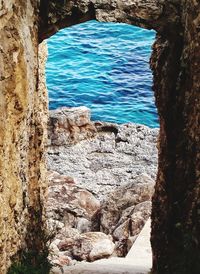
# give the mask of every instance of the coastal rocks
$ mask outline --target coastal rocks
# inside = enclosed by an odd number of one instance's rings
[[[133,243],[145,224],[151,214],[151,199],[154,192],[154,181],[149,177],[145,175],[142,175],[135,178],[135,183],[126,185],[117,189],[116,191],[112,192],[102,204],[101,210],[99,216],[100,231],[113,236],[116,246],[115,252],[119,256],[125,256],[131,247],[128,243]]]
[[[87,138],[71,146],[68,140],[68,145],[64,145],[60,141],[59,130],[56,135],[51,132],[52,127],[49,127],[49,137],[54,138],[50,142],[56,143],[61,145],[49,145],[47,158],[48,164],[48,168],[61,174],[65,174],[70,177],[74,178],[78,185],[94,194],[97,199],[102,200],[108,194],[116,188],[130,183],[134,183],[137,176],[141,174],[146,174],[154,180],[156,175],[157,167],[157,143],[158,129],[152,129],[142,125],[132,124],[125,124],[121,125],[101,122],[87,122],[95,128],[95,135],[91,138]],[[66,131],[65,135],[69,137],[70,133],[67,127],[61,130]],[[60,120],[65,119],[68,112],[62,114]],[[83,108],[79,108],[76,112],[81,113]],[[51,112],[51,119],[54,119],[54,112]],[[80,139],[88,135],[84,134]],[[60,135],[63,136],[63,132]]]
[[[83,106],[78,108],[61,108],[50,112],[49,119],[48,128],[49,138],[50,145],[55,146],[60,146],[69,145],[94,136],[96,132],[96,129],[93,124],[90,120],[90,113],[89,109]]]
[[[63,261],[66,265],[70,265],[82,260],[91,261],[102,258],[112,256],[110,255],[122,257],[126,255],[149,217],[151,213],[151,199],[154,189],[154,183],[152,179],[145,175],[135,177],[135,185],[130,184],[122,187],[109,194],[107,199],[101,202],[101,208],[98,201],[94,198],[92,194],[86,191],[88,199],[87,202],[93,205],[85,209],[85,204],[84,200],[79,203],[79,196],[75,195],[83,190],[75,185],[72,179],[54,172],[50,175],[51,180],[49,188],[50,193],[47,205],[47,212],[49,227],[54,228],[55,235],[54,240],[51,245],[52,256],[50,258],[51,262],[55,265],[63,266]],[[51,187],[55,184],[54,188]]]
[[[48,155],[49,179],[49,193],[47,205],[47,212],[49,227],[54,227],[56,231],[54,243],[57,256],[51,262],[59,261],[64,255],[70,258],[69,264],[82,260],[91,261],[110,256],[125,256],[149,217],[151,212],[151,198],[153,194],[157,160],[156,150],[157,140],[157,129],[153,129],[140,125],[130,124],[122,125],[100,122],[91,122],[89,118],[89,109],[81,107],[82,108],[63,109],[52,112],[50,119],[56,127],[49,127],[49,137],[54,139],[49,141]],[[77,128],[89,124],[94,129],[95,135],[89,139],[86,130],[81,137],[81,132],[76,131],[79,135],[75,143],[71,141],[69,126],[58,126],[69,124],[69,119],[71,124],[76,124]]]
[[[88,191],[82,188],[78,187],[74,179],[65,175],[61,175],[56,172],[49,172],[49,192],[47,206],[48,229],[54,233],[54,239],[50,246],[51,252],[50,261],[55,265],[63,266],[63,264],[70,265],[79,260],[93,260],[96,258],[102,258],[111,255],[114,251],[110,248],[115,245],[108,236],[102,233],[91,233],[92,227],[92,218],[100,209],[100,202]]]
[[[101,230],[106,233],[112,233],[120,225],[129,218],[132,214],[141,209],[138,205],[142,204],[147,201],[150,201],[154,192],[154,182],[149,176],[145,175],[141,175],[136,177],[134,183],[131,183],[124,186],[120,187],[109,195],[103,205],[101,209],[101,221],[100,219],[101,226]],[[146,219],[148,219],[148,215]]]
[[[89,233],[82,234],[78,237],[75,240],[73,248],[73,254],[76,259],[81,260],[93,261],[97,259],[104,258],[111,256],[114,251],[114,247],[115,247],[114,243],[112,242],[112,238],[101,232],[87,232]]]
[[[49,184],[49,192],[47,206],[47,215],[48,219],[52,219],[60,222],[71,227],[77,227],[80,232],[87,231],[90,226],[90,221],[93,215],[98,211],[100,207],[100,203],[91,193],[84,189],[77,186],[73,178],[53,172],[49,174],[50,183]],[[55,222],[55,226],[59,227],[58,223]]]

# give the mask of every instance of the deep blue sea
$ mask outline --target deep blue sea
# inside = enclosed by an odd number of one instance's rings
[[[47,81],[47,85],[49,92],[49,105],[50,109],[54,109],[64,106],[80,106],[84,105],[88,107],[92,110],[92,120],[98,120],[110,122],[124,123],[131,122],[143,124],[153,127],[158,127],[158,122],[157,115],[152,88],[152,74],[149,68],[149,59],[151,52],[151,47],[155,37],[155,32],[124,24],[108,23],[101,23],[94,21],[85,23],[61,30],[55,35],[48,39],[48,44],[49,54],[46,69]]]

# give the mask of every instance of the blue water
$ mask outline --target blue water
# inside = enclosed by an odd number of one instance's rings
[[[108,23],[101,23],[94,21],[85,23],[61,30],[55,35],[48,40],[49,55],[46,68],[47,76],[47,85],[49,92],[49,108],[53,109],[64,106],[79,106],[84,105],[92,109],[92,119],[104,121],[121,123],[132,122],[144,124],[153,127],[158,127],[158,122],[152,89],[152,74],[149,68],[149,59],[151,51],[151,46],[155,37],[155,32],[124,24]]]

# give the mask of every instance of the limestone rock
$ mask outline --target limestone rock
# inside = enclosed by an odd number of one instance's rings
[[[65,107],[55,110],[51,111],[50,114],[48,126],[49,139],[50,145],[55,146],[68,145],[72,143],[77,143],[77,142],[95,136],[96,130],[93,124],[90,120],[90,110],[83,106],[84,107],[70,108]]]
[[[61,266],[71,265],[71,259],[67,256],[63,254],[64,255],[59,255],[58,257],[53,260],[52,261],[53,264],[56,265],[60,266],[63,267]]]
[[[60,251],[65,251],[71,249],[72,249],[72,248],[74,244],[74,240],[71,238],[67,238],[59,242],[59,243],[57,247]]]
[[[123,187],[119,188],[108,196],[107,200],[102,203],[101,209],[99,213],[99,220],[100,230],[105,233],[113,236],[116,245],[115,250],[115,255],[125,257],[130,247],[130,239],[132,239],[139,234],[151,214],[151,199],[154,192],[154,181],[147,176],[141,175],[143,176],[138,176],[135,180],[135,184],[129,184]]]
[[[109,2],[106,0],[93,0],[92,2],[88,0],[77,0],[76,3],[70,2],[60,2],[53,0],[50,2],[46,2],[41,5],[41,12],[40,21],[39,38],[42,40],[52,35],[61,28],[90,20],[98,19],[98,21],[109,22],[121,22],[140,26],[148,29],[153,28],[159,31],[163,30],[167,23],[170,24],[175,24],[178,19],[176,7],[169,3],[166,4],[164,0],[125,0],[114,0]],[[74,8],[76,8],[77,17],[74,20]]]
[[[100,241],[95,244],[91,251],[89,255],[89,260],[92,261],[103,258],[111,256],[113,254],[115,245],[114,244],[110,239],[106,239],[101,241]]]
[[[51,218],[59,221],[66,225],[73,227],[77,227],[78,225],[81,230],[80,218],[84,217],[89,221],[92,217],[100,207],[100,202],[88,191],[77,186],[75,182],[72,178],[67,176],[61,175],[55,172],[52,172],[49,177],[50,178],[49,191],[47,206],[47,214],[48,218]]]
[[[151,205],[151,201],[147,201],[140,203],[137,205],[135,207],[131,215],[131,236],[138,235],[142,229],[148,219],[151,215],[151,209],[152,209]]]
[[[92,227],[92,222],[84,218],[78,218],[77,223],[77,230],[81,233],[83,233],[91,231]],[[93,214],[93,215],[91,219],[91,221],[94,215],[95,215],[98,210]]]
[[[122,225],[128,228],[129,226],[124,224],[130,217],[131,219],[134,212],[139,212],[145,210],[146,214],[144,212],[144,222],[149,216],[151,208],[150,201],[154,192],[154,182],[151,178],[146,175],[142,175],[137,177],[136,177],[134,182],[121,187],[111,193],[103,204],[100,215],[100,220],[101,230],[105,233],[112,234],[117,228],[117,227]],[[128,233],[132,234],[132,230]]]
[[[106,234],[99,232],[88,232],[90,233],[85,233],[80,235],[75,241],[75,244],[73,248],[73,256],[79,260],[87,260],[92,261],[98,259],[107,257],[111,256],[114,250],[115,245],[114,244],[111,237],[106,235]]]
[[[113,233],[113,237],[117,240],[121,240],[128,239],[130,234],[131,234],[130,227],[131,220],[129,218],[125,221],[115,229]]]
[[[73,239],[77,237],[80,233],[79,232],[76,228],[71,227],[70,224],[68,224],[65,226],[60,230],[58,230],[58,233],[56,235],[56,239],[60,239],[58,240],[61,241],[65,240],[64,241],[68,239]],[[59,244],[61,242],[57,243]]]
[[[62,252],[58,253],[59,254],[53,256],[50,258],[51,262],[51,263],[53,266],[57,266],[61,268],[64,266],[68,266],[73,265],[72,259],[68,256],[64,253],[66,252]]]
[[[10,266],[12,257],[15,257],[19,250],[23,251],[28,249],[34,252],[42,252],[43,240],[39,236],[38,231],[42,231],[44,222],[43,207],[46,197],[46,170],[44,152],[46,144],[47,120],[47,95],[46,88],[40,89],[40,81],[44,74],[44,64],[46,57],[46,52],[42,57],[38,55],[39,48],[38,41],[38,15],[39,1],[29,1],[1,0],[0,5],[0,121],[0,227],[0,273],[5,274]],[[40,48],[45,47],[42,44]]]
[[[39,1],[30,1],[0,0],[0,33],[1,41],[0,56],[1,60],[0,95],[0,190],[1,194],[0,225],[1,229],[0,238],[0,273],[6,273],[10,263],[10,258],[20,250],[22,245],[31,250],[40,250],[41,243],[37,233],[42,223],[42,210],[46,187],[44,183],[46,177],[43,153],[45,149],[47,98],[45,91],[38,88],[40,85],[38,65],[38,30],[40,41],[56,32],[59,28],[97,18],[106,21],[124,22],[155,29],[158,33],[151,60],[151,65],[154,72],[154,87],[161,126],[159,152],[159,164],[157,184],[153,205],[152,239],[154,251],[154,270],[163,274],[169,269],[171,273],[175,272],[186,273],[198,273],[199,269],[199,195],[199,116],[200,112],[199,95],[199,70],[200,56],[199,29],[200,21],[199,17],[200,7],[197,0],[164,0],[94,1]],[[195,239],[185,249],[185,235],[190,235],[190,239]],[[179,214],[174,214],[178,210]]]
[[[125,125],[119,125],[110,123],[98,122],[93,123],[89,120],[86,122],[92,124],[95,129],[95,137],[83,140],[85,135],[76,144],[69,142],[68,144],[61,142],[56,146],[50,146],[48,156],[49,168],[59,172],[50,172],[49,176],[50,180],[49,190],[48,213],[48,217],[65,224],[56,236],[61,241],[57,247],[61,251],[65,251],[67,256],[80,260],[94,260],[106,252],[105,244],[103,242],[97,245],[89,255],[87,245],[87,254],[78,256],[77,237],[81,237],[79,234],[75,235],[70,231],[75,228],[78,233],[84,233],[92,231],[101,231],[113,236],[115,241],[115,254],[118,256],[125,256],[128,251],[128,242],[129,238],[136,236],[141,230],[145,222],[150,215],[151,207],[150,199],[153,193],[155,172],[157,159],[156,154],[156,148],[157,130],[140,125],[129,124]],[[68,112],[62,113],[62,110],[56,112],[60,114],[60,121],[76,120],[82,125],[81,119],[82,108],[73,108]],[[63,127],[61,131],[57,131],[57,139],[62,138],[63,134],[67,136],[70,132],[68,127]],[[140,163],[143,162],[143,167],[150,175],[145,174],[141,168]],[[99,202],[94,196],[101,197],[101,208]],[[52,128],[49,128],[49,137],[52,138]],[[73,245],[76,245],[75,254],[72,250]],[[84,187],[90,189],[89,193]],[[118,178],[116,183],[113,178]],[[113,191],[113,186],[118,188]],[[113,243],[107,247],[112,247]],[[53,112],[52,117],[56,116]],[[67,174],[67,176],[58,173]],[[82,178],[86,179],[82,182]]]
[[[66,174],[74,179],[79,186],[88,190],[101,200],[105,198],[105,196],[116,188],[130,183],[134,184],[136,176],[145,173],[153,179],[155,179],[157,168],[157,143],[158,129],[151,129],[145,126],[133,124],[129,124],[119,125],[110,123],[96,122],[92,124],[95,128],[96,133],[94,137],[89,139],[84,139],[85,133],[83,135],[83,140],[73,145],[61,143],[57,146],[49,146],[47,158],[48,162],[48,168],[62,174]],[[62,128],[61,139],[64,131],[66,135],[70,134],[67,128]],[[51,132],[52,128],[49,128],[49,138],[55,135]],[[62,119],[68,119],[65,113],[60,115],[65,117]],[[57,131],[58,139],[59,141],[59,131]]]

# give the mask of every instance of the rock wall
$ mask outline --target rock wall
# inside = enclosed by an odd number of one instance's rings
[[[19,254],[21,250],[41,250],[42,246],[42,239],[38,236],[42,230],[43,203],[45,192],[45,167],[43,155],[46,126],[46,114],[45,114],[47,98],[38,88],[38,39],[37,35],[38,9],[38,1],[1,0],[0,3],[0,39],[1,43],[0,48],[0,205],[0,273],[4,274],[9,266],[11,257]]]
[[[121,22],[139,26],[149,29],[154,29],[158,31],[171,27],[179,20],[177,4],[178,1],[168,0],[169,1],[161,0],[114,0],[110,1],[106,0],[80,0],[72,1],[74,0],[67,1],[59,0],[61,1],[51,0],[40,0],[40,16],[39,39],[42,40],[47,38],[55,33],[62,28],[72,26],[72,25],[95,19],[99,21],[110,22]]]
[[[156,192],[153,201],[152,245],[154,256],[154,273],[174,273],[178,274],[195,273],[199,273],[200,265],[200,172],[200,72],[199,68],[200,62],[200,34],[199,30],[200,26],[200,2],[193,0],[179,1],[179,23],[176,27],[168,29],[168,33],[164,32],[157,36],[157,40],[153,48],[153,55],[151,61],[151,65],[154,72],[154,87],[160,119],[160,138],[159,167],[157,179]]]

